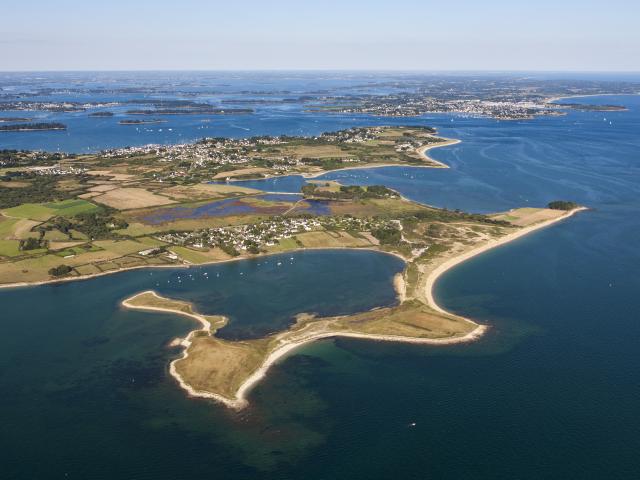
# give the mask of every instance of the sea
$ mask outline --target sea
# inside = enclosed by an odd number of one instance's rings
[[[333,172],[322,177],[350,184],[384,184],[421,203],[476,212],[495,212],[523,206],[540,207],[555,199],[573,200],[590,208],[567,220],[472,259],[445,273],[435,285],[435,297],[442,307],[491,326],[484,338],[472,344],[432,347],[342,339],[324,340],[305,346],[275,366],[249,395],[250,407],[235,413],[208,400],[188,398],[168,374],[168,363],[181,352],[168,343],[195,327],[190,320],[172,315],[123,310],[119,301],[149,287],[165,295],[192,301],[205,313],[223,313],[232,319],[220,334],[233,339],[251,338],[287,328],[297,313],[343,314],[395,303],[391,277],[403,268],[397,258],[372,252],[313,251],[204,267],[129,271],[85,281],[0,291],[0,478],[15,479],[480,479],[631,479],[640,477],[640,141],[640,96],[602,96],[577,99],[582,103],[626,105],[627,112],[569,111],[566,116],[507,121],[457,115],[426,115],[414,118],[388,118],[313,112],[303,100],[256,104],[254,114],[213,117],[208,123],[189,116],[168,117],[168,123],[138,127],[118,125],[118,116],[100,120],[81,113],[39,113],[44,119],[68,124],[68,131],[1,133],[0,148],[46,149],[81,153],[125,146],[195,140],[203,136],[308,135],[359,125],[427,125],[463,142],[428,152],[451,169],[391,167]],[[2,93],[51,88],[45,99],[95,101],[120,97],[123,87],[153,87],[150,97],[195,98],[207,101],[286,98],[354,92],[389,93],[415,74],[184,73],[165,74],[1,74]],[[291,177],[249,183],[270,192],[298,191],[303,179]],[[27,112],[0,112],[5,116],[32,115]]]

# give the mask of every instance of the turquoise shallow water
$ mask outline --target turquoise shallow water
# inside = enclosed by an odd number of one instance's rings
[[[488,323],[492,328],[483,340],[471,345],[440,348],[384,344],[343,339],[312,344],[274,368],[251,395],[251,408],[236,415],[207,402],[185,398],[166,374],[166,363],[178,352],[164,348],[169,339],[188,330],[191,324],[171,316],[119,311],[117,300],[154,282],[147,273],[135,272],[79,284],[1,292],[0,379],[0,458],[5,478],[143,478],[164,479],[241,478],[290,479],[484,478],[488,479],[631,478],[639,477],[640,418],[639,300],[640,282],[640,97],[603,97],[583,101],[628,104],[629,112],[574,112],[565,117],[516,122],[441,116],[410,120],[437,127],[447,136],[463,139],[461,144],[430,152],[453,168],[445,170],[391,168],[328,174],[345,182],[383,183],[425,203],[477,211],[495,211],[523,205],[540,206],[556,198],[576,199],[593,209],[569,220],[472,260],[445,274],[436,286],[436,297],[445,307]],[[250,335],[260,329],[283,328],[296,309],[311,310],[353,309],[368,308],[388,295],[388,278],[397,267],[392,259],[370,262],[369,257],[347,261],[331,256],[310,260],[295,256],[294,265],[282,262],[292,276],[271,266],[276,279],[291,286],[283,291],[261,280],[263,266],[224,265],[226,282],[210,296],[171,282],[166,291],[238,314],[233,335]],[[360,279],[363,291],[354,292],[339,281],[345,275]],[[240,277],[259,295],[253,296],[233,288]],[[338,301],[317,303],[316,288]],[[320,128],[334,129],[352,120],[337,116],[335,122]],[[281,130],[292,127],[283,113]],[[314,123],[313,115],[292,120]]]

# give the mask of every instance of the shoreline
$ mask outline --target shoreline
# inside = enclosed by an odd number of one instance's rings
[[[599,97],[612,96],[636,96],[640,95],[640,91],[636,93],[625,93],[621,94],[613,93],[593,94],[573,95],[562,96],[546,98],[544,99],[545,103],[551,103],[555,102],[559,100],[577,98]]]
[[[179,361],[189,357],[188,349],[192,342],[193,336],[202,331],[210,333],[211,324],[202,314],[185,312],[168,308],[132,305],[130,301],[141,295],[150,294],[157,298],[163,298],[151,289],[138,293],[122,301],[121,305],[132,310],[153,311],[176,314],[192,318],[199,322],[202,327],[189,332],[185,338],[180,341],[179,345],[183,347],[182,355],[170,362],[169,373],[176,380],[180,387],[193,397],[212,399],[234,410],[238,411],[248,406],[247,396],[255,385],[265,378],[269,368],[291,352],[305,345],[319,340],[331,338],[352,338],[373,341],[381,341],[427,345],[448,345],[471,342],[476,340],[484,334],[489,327],[485,325],[477,325],[475,329],[462,336],[442,338],[422,338],[390,335],[366,334],[344,331],[325,332],[313,334],[298,340],[285,343],[277,347],[269,354],[255,371],[239,386],[233,399],[220,394],[202,390],[197,390],[187,383],[177,371],[175,364]],[[282,335],[287,332],[282,332],[278,336]]]
[[[386,341],[402,343],[429,345],[450,345],[475,341],[484,335],[490,327],[476,322],[468,318],[448,312],[437,304],[433,296],[433,288],[437,279],[448,270],[474,257],[534,232],[565,220],[579,212],[587,210],[585,206],[568,211],[558,217],[523,228],[496,240],[492,240],[481,246],[446,260],[428,274],[425,284],[424,293],[428,306],[440,313],[461,318],[475,325],[475,328],[463,336],[443,338],[423,338],[386,335],[366,334],[343,331],[323,332],[310,335],[301,339],[282,344],[269,353],[260,365],[236,390],[235,398],[229,398],[219,394],[195,389],[184,380],[175,367],[177,362],[188,357],[188,348],[191,344],[192,337],[199,331],[209,331],[210,325],[201,315],[154,307],[131,307],[125,302],[143,293],[151,293],[157,297],[156,293],[152,291],[142,292],[122,302],[122,305],[132,308],[171,312],[194,318],[200,322],[203,327],[192,331],[180,343],[184,348],[182,356],[171,361],[169,370],[170,374],[190,396],[211,399],[237,411],[249,405],[247,397],[253,387],[265,377],[270,367],[296,349],[314,341],[331,338],[353,338],[372,341]],[[403,297],[399,283],[394,281],[395,287],[401,299]],[[402,258],[399,254],[391,254]]]
[[[425,145],[416,149],[415,152],[424,160],[431,162],[437,165],[420,165],[396,163],[376,163],[342,168],[316,173],[303,173],[297,174],[306,179],[308,178],[313,179],[331,173],[342,171],[391,167],[423,168],[440,169],[449,169],[450,166],[431,157],[425,153],[432,149],[449,146],[461,143],[462,141],[458,139],[453,139],[442,137],[436,137],[445,141],[437,143]],[[266,177],[269,178],[278,178],[276,177]]]
[[[442,139],[445,141],[440,143],[419,147],[416,151],[419,155],[424,156],[426,159],[439,165],[441,167],[431,167],[434,168],[451,168],[450,166],[444,163],[434,159],[427,154],[428,151],[432,149],[454,145],[462,143],[462,140],[458,139],[452,139],[444,137],[436,137]]]
[[[289,343],[279,347],[269,354],[261,365],[238,389],[234,400],[226,399],[225,404],[237,410],[240,410],[248,405],[247,395],[256,384],[265,377],[270,367],[294,350],[307,344],[318,340],[332,338],[352,338],[373,341],[380,341],[415,344],[442,345],[447,345],[470,342],[479,338],[484,334],[488,327],[484,325],[478,325],[475,329],[463,336],[438,339],[420,338],[388,335],[363,334],[348,332],[326,332],[319,334],[312,335],[302,340]],[[220,395],[210,394],[220,397]]]
[[[427,277],[425,284],[425,297],[429,306],[440,313],[454,315],[438,305],[433,296],[433,288],[438,278],[447,271],[459,264],[483,253],[513,241],[536,231],[547,227],[567,219],[579,212],[588,210],[588,207],[579,207],[568,211],[561,216],[519,229],[498,239],[491,240],[481,246],[451,258],[445,261],[432,270]]]
[[[373,163],[348,167],[343,167],[325,171],[317,172],[297,173],[293,172],[285,175],[273,175],[249,180],[237,179],[232,178],[223,182],[205,182],[208,183],[216,183],[227,184],[240,183],[248,181],[258,181],[288,177],[299,176],[305,179],[312,179],[336,172],[352,170],[394,167],[421,168],[444,169],[449,169],[450,166],[431,157],[425,153],[432,149],[444,147],[462,143],[461,139],[453,139],[434,135],[435,138],[443,139],[443,142],[425,145],[414,150],[422,159],[433,163],[436,165],[425,165],[397,163]],[[267,193],[286,193],[284,192],[264,192]]]
[[[260,257],[285,252],[275,252],[251,257],[239,257],[196,264],[156,265],[145,265],[118,269],[94,274],[45,280],[33,282],[18,282],[7,284],[0,284],[0,289],[11,288],[20,288],[72,281],[80,281],[131,270],[150,268],[177,268],[215,264]],[[438,137],[446,141],[417,148],[415,152],[440,166],[420,165],[386,164],[372,164],[365,166],[348,167],[316,173],[303,173],[269,177],[265,177],[264,180],[271,178],[281,178],[298,175],[304,178],[313,179],[329,173],[345,170],[370,169],[390,167],[433,168],[442,169],[451,167],[428,156],[426,152],[432,149],[461,143],[461,140]],[[257,196],[267,194],[278,194],[299,195],[299,193],[287,192],[260,191],[247,196]],[[356,250],[371,250],[394,255],[406,261],[401,255],[372,248],[361,247]],[[306,248],[294,249],[290,251],[325,249],[328,250],[352,247],[338,247],[328,248],[320,247],[318,248]],[[212,182],[230,184],[244,181],[243,180],[232,180],[225,182]],[[408,199],[399,194],[403,200],[418,203]],[[420,204],[428,207],[437,208],[426,204]]]
[[[75,281],[83,281],[101,277],[135,270],[146,269],[186,268],[186,269],[246,260],[258,259],[276,255],[284,255],[297,252],[327,250],[328,251],[337,250],[371,251],[383,254],[394,256],[406,262],[408,260],[398,253],[386,251],[373,247],[300,247],[294,249],[277,252],[262,253],[257,255],[249,256],[240,256],[222,260],[214,260],[196,264],[192,263],[153,265],[143,265],[116,269],[95,274],[58,278],[32,282],[19,282],[4,284],[0,284],[0,289],[19,288],[24,288],[61,283],[59,284]]]

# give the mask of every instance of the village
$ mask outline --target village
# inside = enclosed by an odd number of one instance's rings
[[[203,229],[195,231],[171,232],[155,236],[158,240],[171,244],[201,249],[213,247],[218,247],[235,256],[243,252],[254,253],[260,253],[264,248],[276,246],[280,240],[292,238],[305,232],[329,230],[333,231],[366,232],[383,228],[389,228],[398,221],[367,218],[358,218],[350,216],[332,216],[312,217],[308,216],[292,217],[274,216],[267,220],[252,224]]]
[[[365,157],[366,151],[358,148],[372,147],[382,141],[388,143],[394,154],[410,156],[414,150],[424,145],[444,141],[432,135],[436,131],[428,127],[417,128],[412,132],[398,132],[399,136],[389,136],[390,127],[362,127],[327,133],[310,137],[254,137],[243,139],[215,138],[205,138],[197,142],[173,145],[150,145],[113,149],[102,152],[99,158],[102,163],[113,163],[119,160],[129,160],[156,161],[160,164],[171,164],[171,168],[155,169],[148,174],[155,181],[164,182],[191,178],[195,180],[208,178],[216,180],[237,177],[239,172],[259,177],[266,173],[270,176],[284,175],[307,170],[311,167],[329,169],[335,168],[336,163],[372,162],[376,157]],[[253,167],[253,171],[243,170]]]
[[[444,100],[416,95],[402,95],[404,96],[382,98],[371,102],[367,100],[360,105],[340,107],[328,107],[331,111],[339,113],[363,113],[381,116],[389,116],[398,117],[417,116],[432,113],[456,113],[471,116],[484,116],[499,119],[509,120],[516,119],[528,119],[541,115],[560,115],[564,114],[556,105],[552,105],[542,101],[526,100],[503,101],[492,100],[464,99]]]

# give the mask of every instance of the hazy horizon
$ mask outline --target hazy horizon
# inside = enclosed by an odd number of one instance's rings
[[[311,5],[285,0],[263,3],[252,0],[235,4],[189,0],[176,4],[171,2],[143,0],[134,3],[116,0],[107,4],[66,0],[51,4],[42,0],[27,0],[3,6],[4,29],[0,34],[0,71],[395,71],[464,72],[475,71],[510,72],[639,72],[640,32],[636,27],[640,7],[621,0],[613,0],[604,8],[593,0],[557,2],[542,0],[528,6],[502,0],[490,0],[481,4],[467,0],[448,5],[432,1],[402,0],[390,6],[382,0],[341,2],[333,0]]]

